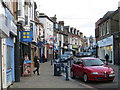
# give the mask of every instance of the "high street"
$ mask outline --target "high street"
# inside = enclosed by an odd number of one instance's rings
[[[14,89],[19,88],[89,88],[83,84],[80,83],[76,81],[71,80],[67,81],[65,79],[64,75],[60,76],[54,76],[53,67],[53,65],[52,67],[49,61],[45,63],[42,63],[40,66],[40,76],[37,76],[37,74],[35,75],[36,74],[32,74],[32,76],[21,77],[21,82],[17,83],[15,83],[11,86],[9,87],[12,88],[16,88]],[[93,89],[91,86],[90,88],[93,90]]]
[[[118,71],[117,73],[118,68],[117,66],[109,65],[112,66],[116,71],[115,70],[116,74],[116,77],[114,81],[112,82],[94,82],[84,83],[82,79],[78,78],[74,79],[72,79],[69,77],[70,79],[71,80],[67,81],[65,79],[65,73],[62,73],[62,76],[54,76],[54,72],[53,69],[54,71],[53,65],[50,64],[50,61],[49,61],[45,63],[41,63],[40,68],[40,76],[37,76],[37,74],[32,74],[31,76],[21,77],[21,82],[17,83],[14,83],[11,87],[10,85],[10,89],[13,88],[83,88],[93,90],[95,90],[107,88],[115,88],[115,90],[118,86]]]

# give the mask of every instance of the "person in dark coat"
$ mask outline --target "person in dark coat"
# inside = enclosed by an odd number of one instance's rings
[[[34,75],[37,70],[37,75],[40,75],[39,70],[39,63],[40,65],[39,59],[37,55],[35,55],[34,60],[34,65],[36,68],[37,69],[33,71]]]
[[[45,61],[45,55],[43,53],[42,56],[43,64]]]
[[[109,55],[107,54],[106,53],[105,57],[107,64],[109,60]]]

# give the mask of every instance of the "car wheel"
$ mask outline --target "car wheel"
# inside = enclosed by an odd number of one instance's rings
[[[86,84],[88,81],[88,77],[86,73],[83,75],[83,79]]]
[[[74,79],[75,79],[75,76],[73,70],[71,70],[70,75],[71,78]]]
[[[111,82],[113,82],[113,80],[108,81]]]

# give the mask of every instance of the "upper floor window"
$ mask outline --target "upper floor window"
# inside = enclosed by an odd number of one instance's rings
[[[105,30],[106,32],[105,28],[105,24],[102,25],[103,30],[102,28],[103,32],[103,37],[105,34]]]
[[[58,24],[55,24],[55,28],[58,29]]]
[[[100,26],[99,29],[100,27],[99,33],[100,31],[100,36],[102,36],[102,31],[103,33],[102,26],[101,24]]]
[[[61,26],[61,30],[63,31],[63,26]]]
[[[110,29],[109,24],[109,22],[107,22],[106,25],[106,34],[109,34]]]
[[[72,28],[70,28],[70,33],[72,33]]]

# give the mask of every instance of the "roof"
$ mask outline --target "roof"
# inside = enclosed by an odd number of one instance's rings
[[[83,59],[81,60],[92,59],[97,59],[99,58],[91,57],[84,57],[80,59]]]
[[[51,18],[46,15],[39,15],[39,18],[46,18],[52,22],[54,22]]]
[[[103,23],[107,20],[112,18],[117,12],[118,14],[118,9],[115,11],[108,11],[103,17],[98,25],[102,24]]]

